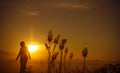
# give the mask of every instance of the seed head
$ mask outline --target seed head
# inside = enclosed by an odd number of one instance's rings
[[[88,53],[88,51],[87,47],[85,47],[82,52],[83,57],[86,57]]]
[[[57,44],[58,44],[58,42],[60,38],[60,34],[55,38],[54,43]]]
[[[56,59],[59,53],[60,52],[55,52],[52,56],[52,62]]]
[[[66,47],[65,50],[65,54],[69,53],[68,52],[68,47]]]
[[[60,50],[64,49],[64,47],[66,43],[67,39],[62,39],[60,43],[59,48]]]
[[[69,58],[70,59],[72,60],[73,56],[73,53],[70,53]]]
[[[51,42],[53,39],[53,33],[51,29],[48,34],[48,42]]]
[[[63,44],[66,44],[67,40],[68,39],[62,39]]]
[[[48,44],[45,44],[47,50],[50,49],[50,45],[49,47]]]

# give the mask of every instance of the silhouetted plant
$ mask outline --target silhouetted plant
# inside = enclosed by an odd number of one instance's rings
[[[57,57],[59,53],[60,52],[56,52],[52,55],[52,59],[51,63],[53,63]]]
[[[45,68],[47,67],[45,67],[43,62],[41,60],[40,62],[40,68],[39,73],[46,73],[46,72]]]
[[[54,40],[53,42],[53,33],[51,29],[48,34],[48,44],[46,43],[45,45],[48,52],[48,73],[51,73],[52,67],[51,67],[53,63],[54,65],[54,62],[57,57],[59,53],[60,52],[55,52],[56,45],[58,44],[60,37],[60,35],[57,36]],[[51,48],[52,40],[54,45],[53,49],[51,49]]]
[[[70,73],[74,70],[70,68],[72,67],[71,64],[72,60],[74,55],[73,55],[72,51],[69,55],[68,60],[68,65],[67,70],[68,68],[67,73]]]
[[[50,60],[51,62],[50,56],[51,58],[50,46],[47,45],[49,44],[45,44],[46,48],[48,51],[48,73],[51,73]]]
[[[76,66],[76,73],[82,73],[78,66]]]
[[[107,64],[102,67],[99,69],[99,73],[120,73],[120,63],[119,63],[115,65],[111,64]]]
[[[69,56],[69,67],[73,58],[73,53],[70,53]]]
[[[52,42],[53,38],[53,33],[51,29],[48,34],[48,42]]]
[[[63,50],[67,41],[67,39],[62,39],[60,42],[60,44],[59,41],[60,39],[60,34],[56,36],[54,40],[53,39],[53,33],[51,29],[48,34],[48,43],[45,44],[46,48],[48,52],[48,73],[55,72],[60,73],[62,72],[62,66],[63,68],[62,64],[63,52]],[[59,52],[56,52],[55,50],[56,46],[58,43],[59,43],[59,44],[60,56],[59,69],[58,70],[56,69],[55,71],[51,70],[54,69],[55,61],[54,63],[55,60],[58,56]],[[68,47],[66,47],[64,54],[64,65],[66,61],[66,56],[68,53]],[[51,48],[52,42],[52,40],[54,45],[53,48]],[[70,58],[72,59],[73,55],[73,53],[72,53]]]
[[[59,69],[59,73],[61,73],[62,69],[62,60],[63,50],[67,41],[67,39],[62,39],[59,46],[60,52],[61,52],[60,57],[60,62]]]
[[[63,63],[64,67],[64,72],[66,73],[66,57],[68,53],[68,47],[66,47],[64,53],[64,65]]]
[[[88,51],[87,47],[85,47],[82,52],[83,60],[83,66],[82,73],[85,73],[86,64],[85,63],[85,58],[86,58],[88,54]]]
[[[28,66],[30,67],[26,67],[26,69],[25,73],[33,73],[32,68],[32,66]]]
[[[50,51],[51,50],[50,43],[52,42],[53,39],[53,33],[51,29],[48,34],[48,44],[45,44],[46,48],[48,50],[48,73],[51,73],[51,65],[50,65],[50,62],[51,62],[51,51]],[[49,44],[49,45],[48,45]]]
[[[54,40],[54,44],[55,44],[53,49],[53,53],[55,49],[57,44],[58,44],[58,42],[60,38],[60,33]]]
[[[72,60],[73,58],[73,53],[70,53],[69,58],[69,60]]]

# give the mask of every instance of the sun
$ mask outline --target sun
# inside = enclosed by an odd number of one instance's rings
[[[30,52],[34,52],[38,50],[39,45],[30,44],[29,46],[28,44],[28,51]]]

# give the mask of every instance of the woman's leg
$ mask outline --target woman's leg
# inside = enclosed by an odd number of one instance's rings
[[[26,65],[28,60],[27,56],[23,61],[23,73],[25,73],[26,69]]]
[[[20,73],[25,73],[23,72],[24,64],[24,63],[22,59],[20,59]]]
[[[20,73],[22,73],[22,67],[20,65]]]

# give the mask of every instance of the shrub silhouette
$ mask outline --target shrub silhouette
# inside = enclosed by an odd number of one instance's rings
[[[101,73],[120,73],[120,63],[119,63],[115,65],[111,64],[104,65],[104,66],[100,68],[98,72]]]

